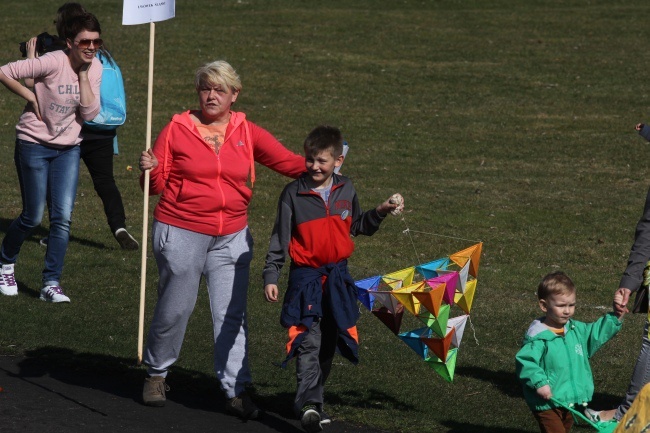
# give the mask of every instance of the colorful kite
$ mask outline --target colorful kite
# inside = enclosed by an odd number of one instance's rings
[[[479,243],[443,258],[383,275],[371,277],[356,281],[359,301],[397,336],[447,381],[453,381],[457,355],[475,295],[482,243]],[[425,326],[406,332],[401,332],[402,319],[405,311],[422,321]],[[452,306],[456,307],[464,313],[451,318]]]

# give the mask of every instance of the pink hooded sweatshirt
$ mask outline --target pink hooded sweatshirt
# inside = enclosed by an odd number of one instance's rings
[[[40,121],[32,111],[23,111],[16,128],[16,134],[18,139],[50,146],[65,146],[76,145],[81,142],[80,132],[84,120],[92,120],[100,111],[100,100],[99,91],[101,82],[102,68],[101,62],[95,57],[88,72],[88,76],[95,98],[94,102],[86,107],[80,105],[80,99],[78,75],[72,68],[66,51],[61,50],[48,53],[34,59],[27,59],[14,62],[4,65],[0,69],[6,76],[18,80],[31,77],[35,80],[34,89],[43,121]]]

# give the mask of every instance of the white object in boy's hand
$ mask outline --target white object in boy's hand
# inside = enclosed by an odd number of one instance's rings
[[[398,193],[396,193],[391,196],[389,200],[389,203],[398,205],[395,209],[391,211],[391,214],[395,216],[401,214],[401,213],[403,209],[403,203],[404,201],[402,196]]]

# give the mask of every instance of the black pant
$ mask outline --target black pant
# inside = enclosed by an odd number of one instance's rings
[[[83,140],[80,145],[81,157],[87,167],[92,179],[95,190],[103,203],[105,214],[112,233],[121,228],[125,228],[125,212],[121,195],[116,185],[113,173],[113,137]]]

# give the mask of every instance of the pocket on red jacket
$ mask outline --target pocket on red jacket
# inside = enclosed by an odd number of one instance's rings
[[[191,181],[187,179],[183,179],[177,196],[177,201],[188,211],[203,214],[218,211],[221,207],[220,201],[216,195],[215,189],[207,185]]]

